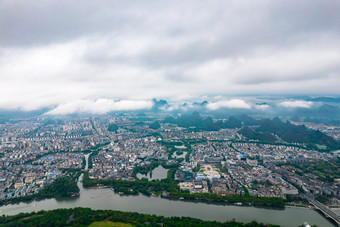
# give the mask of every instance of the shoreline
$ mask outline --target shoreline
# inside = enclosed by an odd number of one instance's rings
[[[281,209],[275,209],[275,207],[265,206],[267,207],[255,206],[249,206],[246,204],[241,205],[227,204],[219,204],[215,203],[207,205],[215,205],[213,208],[217,210],[224,209],[227,211],[236,209],[242,211],[244,210],[251,213],[254,208],[265,216],[266,212],[273,213],[278,212],[282,212],[285,214],[291,215],[295,213],[309,214],[313,209],[306,207],[299,207],[286,205]],[[52,201],[46,203],[46,208],[45,206],[45,202],[39,203],[34,202],[30,203],[22,203],[23,205],[16,206],[12,208],[23,209],[23,212],[25,212],[32,209],[38,212],[41,210],[51,210],[55,209],[55,206],[49,206],[55,204],[54,198]],[[89,198],[95,198],[101,194],[108,194],[102,197],[105,198],[111,198],[113,195],[115,199],[116,196],[120,197],[118,194],[108,190],[110,188],[103,188],[98,190],[98,193],[90,193],[91,189],[90,188],[86,194],[95,196]],[[92,207],[91,209],[107,210],[112,209],[120,209],[116,207],[112,208],[113,207],[108,208],[106,205],[97,207],[98,206],[84,205],[84,204],[80,206],[76,204],[71,203],[70,207],[69,205],[58,207],[58,209],[72,208],[81,207]],[[142,209],[138,209],[138,211],[133,208],[132,207],[132,211],[129,207],[126,211],[131,212],[137,212],[154,215],[155,214],[154,210],[149,211]],[[180,207],[191,207],[192,201],[178,200],[179,204],[175,203]],[[0,208],[5,214],[10,215],[6,212],[13,212],[13,215],[16,215],[16,212],[11,211],[12,207],[7,208],[3,207],[5,208]],[[132,204],[136,200],[128,198],[132,198],[135,196],[122,196],[127,198],[127,204]],[[210,218],[204,217],[198,217],[196,214],[192,216],[187,214],[183,216],[185,216],[198,218],[204,220],[210,220]],[[193,207],[201,207],[200,203],[204,208],[206,203],[197,201],[197,205],[193,205]],[[147,196],[141,195],[143,200],[141,201],[149,201]],[[228,220],[230,220],[233,218],[238,217],[238,213],[236,216],[232,215]],[[179,214],[174,211],[174,214],[170,215],[177,217]],[[159,204],[159,202],[167,204],[169,203],[158,201],[155,203]],[[168,199],[164,199],[163,201],[168,201]],[[167,214],[161,213],[162,216]],[[117,201],[121,201],[117,197]],[[78,200],[70,200],[71,202]],[[301,208],[299,209],[291,209],[293,208]],[[216,220],[220,220],[219,216]],[[320,226],[327,226],[325,225],[317,225]],[[316,214],[310,215],[312,216]],[[215,206],[218,205],[218,207]]]
[[[311,206],[298,206],[290,205],[286,205],[283,207],[292,208],[305,209],[309,210],[313,210],[315,209]]]
[[[184,199],[177,199],[166,197],[152,195],[149,197],[159,197],[168,200],[180,200],[185,202],[202,203],[209,204],[213,204],[225,206],[225,205],[230,206],[250,207],[249,206],[257,207],[257,205],[255,204],[251,204],[243,202],[242,203],[241,201],[242,205],[237,205],[233,202],[227,203],[229,202],[223,203],[225,202],[215,202],[202,200],[198,199],[194,200],[188,199],[182,198]],[[47,199],[69,198],[73,198],[81,195],[79,193],[78,195],[69,197],[54,197],[38,198],[34,198],[26,200],[16,201],[5,201],[7,202],[1,205],[0,204],[0,208],[4,206],[15,204],[26,203],[26,204],[37,201],[38,202]],[[300,205],[284,204],[281,208],[295,208],[311,210],[315,210],[313,206],[308,205],[304,206],[305,205]],[[84,188],[82,189],[110,189],[114,194],[118,194],[121,196],[134,196],[132,195],[126,195],[115,192],[110,186],[101,185],[101,186],[82,187]],[[264,207],[269,208],[276,209],[281,207],[270,205],[264,205]],[[334,207],[328,209],[335,211],[336,211],[340,210],[340,205],[339,207]],[[144,194],[138,193],[142,196]]]
[[[290,205],[284,204],[283,206],[267,205],[262,205],[250,204],[247,202],[242,202],[241,200],[242,205],[236,205],[237,202],[229,202],[231,203],[225,202],[221,202],[207,201],[199,199],[195,199],[195,200],[183,198],[184,199],[179,199],[168,197],[159,196],[151,195],[149,196],[145,195],[143,196],[152,197],[159,197],[168,200],[177,200],[187,202],[199,203],[212,204],[220,205],[225,206],[225,205],[230,206],[236,206],[247,207],[252,206],[254,207],[261,206],[274,209],[281,208],[299,208],[304,209],[315,210],[314,206],[308,205],[296,205],[288,204]],[[113,193],[118,194],[121,196],[136,196],[134,195],[130,195],[120,194],[119,192],[115,192],[112,187],[103,185],[99,186],[84,187],[84,189],[110,189]],[[329,208],[331,210],[340,210],[340,205],[339,207]],[[139,195],[144,195],[140,193],[139,193]]]

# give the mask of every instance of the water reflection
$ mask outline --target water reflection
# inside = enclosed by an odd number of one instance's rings
[[[169,171],[161,166],[159,166],[153,170],[146,175],[138,173],[137,176],[138,179],[146,178],[150,181],[153,180],[157,180],[166,179],[167,177],[167,172]]]

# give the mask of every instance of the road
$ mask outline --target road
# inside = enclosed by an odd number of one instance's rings
[[[303,197],[307,199],[309,202],[311,204],[317,209],[321,211],[325,216],[330,218],[335,221],[338,225],[339,227],[340,225],[340,216],[335,213],[327,207],[318,201],[314,199],[311,195],[304,194]]]

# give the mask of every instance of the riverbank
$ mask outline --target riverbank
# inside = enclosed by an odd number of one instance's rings
[[[76,208],[72,209],[60,209],[49,211],[41,211],[37,213],[34,212],[30,213],[23,213],[13,216],[0,216],[0,226],[17,226],[21,225],[26,226],[34,226],[38,225],[45,226],[78,226],[83,225],[87,226],[97,222],[103,221],[107,224],[114,226],[115,223],[119,223],[130,224],[127,226],[139,226],[143,225],[156,226],[217,226],[240,227],[241,226],[264,227],[278,227],[278,225],[266,224],[259,223],[255,220],[248,223],[236,222],[235,220],[223,222],[213,221],[208,221],[187,217],[182,218],[176,217],[167,217],[144,214],[109,210],[94,210],[87,208]]]
[[[136,212],[145,214],[162,216],[167,217],[181,217],[185,216],[193,218],[197,218],[202,220],[223,222],[234,219],[238,222],[250,222],[253,220],[264,223],[269,223],[286,226],[297,226],[301,225],[306,221],[311,224],[326,227],[334,227],[331,223],[315,210],[286,207],[282,209],[276,209],[271,207],[251,206],[244,206],[209,203],[204,203],[196,201],[172,200],[152,196],[148,197],[143,195],[127,196],[121,195],[108,188],[99,188],[87,189],[83,188],[79,179],[78,184],[80,191],[80,196],[75,198],[53,199],[46,199],[39,201],[4,206],[0,207],[1,215],[13,215],[21,213],[25,213],[34,211],[38,212],[42,210],[50,210],[62,208],[88,207],[94,210],[117,210],[127,212]]]
[[[314,208],[308,205],[300,205],[287,204],[279,205],[274,205],[259,203],[246,202],[242,202],[239,200],[229,201],[227,200],[221,201],[210,199],[200,199],[199,197],[195,197],[189,198],[181,197],[178,195],[174,196],[170,196],[165,193],[164,193],[160,195],[158,194],[145,195],[143,196],[154,197],[160,197],[164,199],[176,201],[192,202],[197,203],[213,204],[220,205],[234,205],[248,207],[250,206],[259,207],[278,209],[282,209],[286,207],[295,208],[312,209]],[[113,192],[118,194],[122,196],[138,196],[139,194],[125,194],[121,192],[115,190],[114,188],[109,185],[102,185],[98,186],[86,187],[88,189],[109,189]],[[201,194],[206,196],[208,194]],[[141,192],[140,194],[143,195]]]
[[[285,205],[286,208],[291,208],[306,209],[312,210],[315,209],[311,206],[308,206],[294,205]]]
[[[191,201],[195,201],[229,205],[240,202],[249,205],[263,206],[276,207],[284,207],[285,201],[281,198],[255,197],[246,196],[238,195],[232,195],[224,196],[208,193],[197,193],[191,194],[187,192],[181,192],[178,187],[176,183],[168,179],[159,181],[152,181],[138,180],[134,181],[118,180],[89,180],[88,172],[84,172],[83,183],[85,188],[102,187],[109,187],[113,188],[115,192],[119,193],[123,193],[125,195],[137,195],[140,193],[147,196],[151,196],[153,194],[158,195],[162,195],[163,198],[170,199],[181,199]]]
[[[12,204],[17,204],[21,202],[25,202],[27,203],[33,201],[40,201],[45,199],[54,198],[68,198],[80,196],[79,192],[80,190],[77,183],[81,174],[81,169],[64,169],[68,172],[63,176],[58,178],[38,192],[38,193],[21,197],[12,198],[5,200],[0,200],[0,207],[5,205]]]

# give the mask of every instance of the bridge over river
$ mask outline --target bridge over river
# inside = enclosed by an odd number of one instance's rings
[[[318,201],[313,198],[312,196],[308,195],[305,194],[304,196],[309,202],[312,205],[317,209],[322,212],[325,216],[331,219],[338,224],[339,227],[340,227],[340,216],[335,213],[327,207]]]

